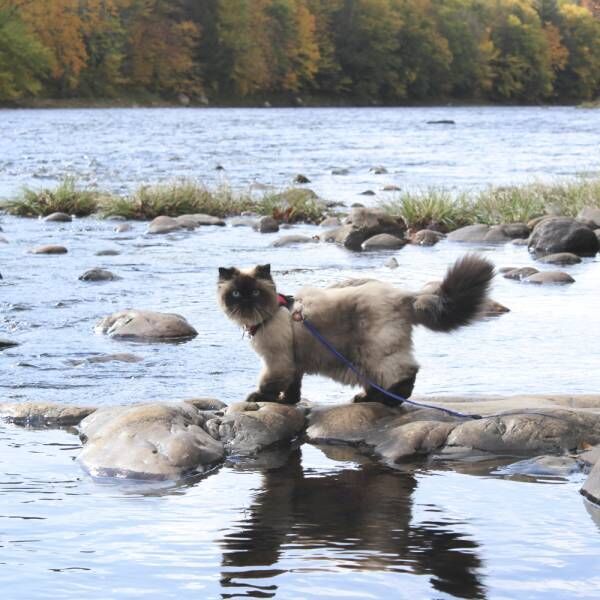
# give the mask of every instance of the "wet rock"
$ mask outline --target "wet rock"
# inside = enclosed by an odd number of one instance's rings
[[[9,242],[4,236],[0,235],[0,243],[4,243],[8,244]]]
[[[311,182],[309,178],[302,174],[298,174],[294,177],[293,182],[295,184],[307,184]]]
[[[528,246],[529,250],[539,256],[564,252],[569,252],[581,256],[594,256],[600,248],[599,240],[590,228],[569,217],[553,217],[542,219],[535,227],[530,237]]]
[[[385,174],[389,173],[388,172],[386,168],[382,166],[377,166],[369,169],[370,172],[376,175]]]
[[[385,266],[391,269],[394,269],[398,268],[399,264],[396,258],[392,257],[387,261],[386,260]]]
[[[112,281],[122,279],[110,271],[100,268],[94,268],[87,271],[80,275],[78,279],[82,281],[96,282],[107,281]]]
[[[46,216],[43,220],[46,222],[72,222],[72,216],[63,212],[55,212]]]
[[[597,462],[588,476],[580,492],[589,500],[597,504],[600,504],[600,462]]]
[[[567,477],[573,474],[581,472],[581,461],[571,456],[558,456],[546,455],[520,461],[509,465],[498,470],[498,474],[507,475],[519,475],[549,477]]]
[[[332,175],[344,176],[349,174],[349,170],[345,168],[340,168],[342,169],[333,169],[331,172]]]
[[[523,267],[519,268],[512,268],[504,273],[503,278],[520,281],[532,275],[539,273],[539,271],[532,267]]]
[[[398,415],[398,409],[392,409],[380,403],[363,402],[350,404],[313,408],[309,414],[306,434],[309,440],[314,441],[355,443],[364,442],[367,436],[376,427],[382,424],[384,420]]]
[[[490,226],[483,224],[473,224],[458,229],[448,234],[447,239],[454,242],[475,243],[505,243],[511,239],[504,231],[502,225]]]
[[[589,225],[593,229],[600,228],[600,208],[596,207],[585,207],[581,209],[577,216],[577,220],[581,221]]]
[[[18,342],[5,338],[1,338],[0,336],[0,350],[5,349],[11,347],[18,346],[19,344]]]
[[[380,209],[373,209],[362,207],[354,207],[346,220],[346,224],[338,228],[326,232],[324,237],[325,241],[339,243],[352,250],[360,250],[363,242],[379,234],[387,234],[400,238],[404,237],[406,230],[406,225],[401,218],[394,217]]]
[[[117,233],[123,233],[131,231],[133,229],[131,224],[127,223],[122,223],[114,227],[113,231]]]
[[[446,119],[441,119],[439,120],[432,120],[426,121],[427,124],[436,125],[454,125],[456,124],[454,120]]]
[[[529,238],[530,230],[526,223],[511,223],[501,225],[502,230],[504,234],[508,237],[512,239],[525,239]]]
[[[228,453],[243,455],[252,455],[275,444],[288,442],[300,434],[304,428],[305,416],[302,408],[275,403],[263,403],[243,402],[229,406],[223,417],[217,417],[207,422],[207,430],[224,444]]]
[[[397,191],[401,191],[401,188],[398,186],[391,184],[390,184],[382,187],[382,191],[390,192]]]
[[[581,258],[574,254],[566,252],[561,253],[557,253],[544,256],[539,258],[538,261],[542,263],[548,264],[561,265],[572,265],[577,264],[582,262]]]
[[[175,220],[179,223],[181,227],[188,229],[192,229],[203,226],[225,226],[226,222],[222,219],[217,217],[201,213],[194,214],[187,214],[178,216]]]
[[[96,256],[113,256],[120,255],[120,253],[118,250],[110,249],[104,249],[106,250],[101,250],[95,253]]]
[[[147,234],[165,234],[173,232],[181,229],[182,225],[175,219],[171,217],[162,215],[157,217],[150,222],[147,229]]]
[[[80,421],[95,411],[95,407],[88,407],[72,406],[58,403],[40,402],[17,402],[15,403],[0,403],[0,417],[4,420],[17,424],[35,427],[56,427],[77,425]]]
[[[298,235],[289,235],[279,238],[270,244],[273,247],[285,247],[300,244],[313,243],[318,242],[318,238],[304,235],[296,234]]]
[[[80,426],[81,433],[86,442],[77,459],[85,470],[93,476],[159,480],[176,480],[190,472],[203,472],[225,458],[223,444],[211,437],[202,427],[205,421],[204,415],[189,404],[182,403],[177,405],[155,404],[138,405],[100,410],[83,421]]]
[[[516,238],[511,241],[511,244],[515,246],[527,246],[529,242],[529,238],[525,238],[519,239],[521,238]]]
[[[545,271],[543,272],[538,272],[523,279],[524,282],[536,284],[570,284],[576,281],[567,273],[559,271]]]
[[[257,227],[258,219],[256,218],[245,216],[241,216],[239,217],[235,217],[231,218],[229,222],[232,227],[248,226],[253,228]]]
[[[112,354],[95,356],[91,356],[84,359],[73,359],[68,361],[70,365],[77,366],[87,364],[103,363],[114,362],[135,363],[143,361],[142,357],[129,353],[114,353]]]
[[[30,253],[35,254],[64,254],[68,252],[67,248],[63,246],[59,245],[43,245],[30,250]]]
[[[324,219],[319,223],[319,226],[324,227],[337,227],[341,225],[341,220],[337,217],[328,217]]]
[[[227,407],[227,404],[217,399],[211,398],[193,398],[182,401],[192,405],[198,410],[203,411],[219,411]]]
[[[374,196],[376,195],[374,191],[369,189],[359,193],[361,194],[359,195],[370,196]]]
[[[269,216],[265,216],[260,218],[253,228],[257,231],[261,233],[273,233],[279,231],[279,224],[277,220]]]
[[[425,246],[432,246],[436,244],[443,239],[444,239],[445,235],[437,231],[426,229],[418,231],[411,236],[411,242],[418,245]]]
[[[114,313],[100,320],[95,327],[95,332],[105,334],[115,338],[123,338],[152,341],[170,341],[190,339],[197,335],[197,331],[181,316],[177,314],[130,309]]]
[[[402,239],[393,235],[383,233],[370,237],[361,244],[362,250],[398,249],[403,247],[409,242],[405,239]]]

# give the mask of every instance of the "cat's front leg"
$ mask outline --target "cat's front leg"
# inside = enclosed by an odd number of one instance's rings
[[[281,393],[285,393],[294,386],[295,378],[295,373],[292,371],[272,371],[266,368],[261,375],[257,391],[251,393],[246,399],[247,402],[278,402]],[[299,393],[299,385],[298,387],[298,395]]]

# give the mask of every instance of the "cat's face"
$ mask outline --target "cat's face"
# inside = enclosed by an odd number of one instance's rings
[[[241,270],[234,267],[230,268],[219,268],[218,292],[218,298],[222,309],[229,318],[245,326],[258,325],[271,317],[279,309],[278,301],[274,283],[270,273],[270,265],[260,265],[251,269]]]

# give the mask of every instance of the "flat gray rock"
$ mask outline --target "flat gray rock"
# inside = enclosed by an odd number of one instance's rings
[[[279,231],[279,224],[277,220],[272,217],[268,216],[264,216],[257,221],[253,227],[257,231],[261,233],[273,233]]]
[[[73,366],[77,366],[85,364],[92,364],[114,362],[134,363],[143,361],[142,357],[129,353],[115,353],[111,354],[94,356],[87,357],[83,359],[72,359],[67,362]]]
[[[174,218],[167,216],[159,216],[154,219],[148,224],[147,233],[150,234],[165,234],[173,232],[179,230],[183,228],[180,222]]]
[[[567,477],[582,471],[582,462],[573,456],[560,456],[546,455],[516,462],[501,468],[496,473],[506,475],[522,475],[536,477]]]
[[[452,242],[473,243],[505,243],[513,239],[505,233],[502,225],[492,226],[481,224],[474,224],[457,229],[448,234],[447,239]]]
[[[564,265],[572,265],[577,264],[582,262],[582,259],[578,256],[574,254],[566,252],[557,253],[548,255],[538,258],[538,261],[545,264]]]
[[[581,493],[589,500],[597,504],[600,504],[600,462],[597,462],[590,473],[581,490]]]
[[[189,339],[197,336],[197,331],[181,315],[170,313],[162,313],[151,311],[130,309],[111,314],[98,322],[94,331],[116,338],[123,338],[154,341],[167,341]]]
[[[100,268],[94,268],[87,271],[80,275],[78,279],[82,281],[95,282],[113,281],[121,279],[121,278],[110,271]]]
[[[208,226],[217,226],[221,227],[226,225],[226,222],[221,218],[201,213],[196,213],[194,214],[187,214],[176,217],[175,220],[183,227],[189,229],[193,229],[197,227]]]
[[[576,281],[567,273],[560,271],[542,271],[544,272],[539,272],[524,278],[522,281],[529,283],[541,285],[552,284],[570,284]]]
[[[95,407],[89,407],[73,406],[64,404],[47,402],[16,402],[12,403],[0,403],[0,418],[16,424],[37,427],[56,427],[77,425],[80,421],[95,411]]]
[[[424,246],[433,246],[446,237],[445,235],[439,232],[427,229],[417,231],[417,232],[411,236],[411,242],[414,244]]]
[[[67,248],[63,246],[59,245],[44,245],[31,249],[30,252],[32,254],[49,254],[53,255],[58,254],[64,254],[68,252]]]
[[[291,406],[275,403],[265,403],[241,402],[229,406],[224,415],[208,421],[206,426],[209,433],[222,442],[229,454],[244,455],[253,455],[275,444],[288,442],[300,434],[304,430],[305,418],[304,411],[299,407]]]
[[[46,222],[72,222],[72,216],[63,212],[55,212],[46,216],[43,220]]]
[[[284,247],[301,244],[313,243],[318,242],[318,239],[304,235],[296,234],[294,235],[289,235],[281,237],[271,243],[271,247]]]
[[[77,459],[85,470],[93,476],[149,480],[176,480],[189,473],[204,472],[224,459],[224,445],[211,437],[203,428],[204,415],[189,404],[168,405],[164,404],[147,404],[100,410],[83,421],[79,427],[85,444]]]
[[[364,241],[361,246],[363,250],[401,249],[409,242],[405,239],[401,238],[386,233],[382,233],[371,237]]]

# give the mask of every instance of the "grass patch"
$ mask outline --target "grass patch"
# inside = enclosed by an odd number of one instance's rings
[[[462,226],[476,223],[495,224],[526,222],[536,217],[548,214],[575,217],[584,206],[600,206],[600,178],[545,184],[538,183],[519,186],[491,187],[485,190],[457,196],[448,191],[437,189],[431,189],[418,193],[405,192],[390,201],[382,204],[383,208],[392,214],[404,217],[410,229],[419,229],[434,223],[438,224],[442,230],[450,231]]]
[[[62,212],[70,215],[81,216],[86,216],[96,212],[98,205],[106,195],[97,191],[79,187],[74,178],[67,177],[54,189],[33,190],[29,188],[24,188],[19,196],[2,204],[2,209],[12,215],[28,217],[46,216],[55,212]]]
[[[282,192],[266,194],[257,202],[256,210],[259,214],[272,216],[279,221],[289,223],[299,222],[316,223],[320,222],[326,215],[327,209],[326,205],[317,196],[311,189],[291,188]]]

